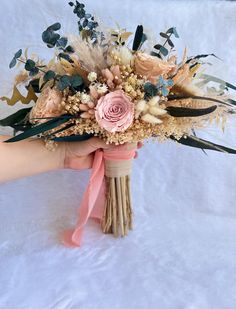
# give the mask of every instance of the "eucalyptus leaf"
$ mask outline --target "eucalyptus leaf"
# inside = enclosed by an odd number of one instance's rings
[[[57,31],[61,29],[61,25],[58,21],[57,23],[55,23],[47,28],[48,31]]]
[[[66,47],[64,51],[68,53],[73,53],[74,51],[73,47],[69,45],[69,46]]]
[[[14,58],[18,59],[19,58],[21,57],[22,53],[22,49],[19,50],[15,53]]]
[[[10,69],[14,67],[16,67],[14,66],[18,63],[17,62],[16,58],[13,58],[10,63],[9,66]]]
[[[151,97],[153,97],[157,95],[158,94],[158,90],[156,86],[149,82],[148,82],[144,84],[144,90],[147,95]]]
[[[163,46],[160,44],[156,44],[154,47],[155,49],[160,50],[160,48]]]
[[[160,52],[163,56],[167,56],[168,54],[168,52],[167,48],[166,48],[163,46],[160,47]]]
[[[169,37],[169,35],[165,33],[161,32],[160,31],[160,36],[162,36],[164,38],[168,39]]]
[[[73,61],[69,55],[65,53],[59,53],[58,57],[61,58],[62,58],[71,63],[73,63]]]
[[[171,39],[167,39],[169,40],[167,41],[171,48],[174,48],[174,45]]]
[[[56,45],[58,47],[60,47],[65,48],[68,42],[68,39],[65,37],[61,37],[57,40]]]
[[[62,91],[68,87],[69,87],[71,83],[70,80],[70,76],[64,75],[65,76],[61,76],[59,79],[58,85],[57,86],[60,91]]]
[[[39,73],[39,69],[36,67],[32,69],[29,74],[30,76],[34,76],[38,74]]]
[[[46,72],[43,78],[46,83],[48,81],[55,78],[56,74],[54,71],[50,70]]]
[[[55,46],[57,42],[60,38],[60,35],[50,30],[47,30],[42,33],[42,38],[43,42],[45,42],[49,48],[51,48]]]
[[[33,60],[29,59],[28,59],[25,64],[25,70],[30,71],[34,69],[36,64]]]
[[[82,85],[83,84],[83,80],[81,76],[79,75],[73,75],[75,76],[71,76],[70,81],[72,87],[75,88],[76,88]]]
[[[158,53],[152,51],[151,54],[153,56],[155,56],[161,59],[162,59],[162,56]]]
[[[178,35],[177,31],[175,27],[173,29],[173,33],[176,38],[179,38],[179,33]]]

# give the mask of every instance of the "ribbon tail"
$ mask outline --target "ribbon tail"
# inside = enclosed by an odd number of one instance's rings
[[[106,183],[104,178],[103,180],[98,197],[95,203],[95,205],[91,212],[90,217],[95,220],[99,223],[101,222],[103,216],[105,204],[106,202]]]
[[[100,150],[96,150],[94,160],[93,162],[92,173],[85,193],[83,197],[81,205],[79,209],[79,216],[76,228],[73,230],[68,230],[64,232],[63,239],[63,243],[65,246],[74,247],[80,246],[81,244],[83,229],[88,220],[91,215],[97,217],[101,217],[101,206],[97,207],[94,209],[103,185],[104,177],[104,167],[103,152]],[[105,201],[105,196],[104,199]]]

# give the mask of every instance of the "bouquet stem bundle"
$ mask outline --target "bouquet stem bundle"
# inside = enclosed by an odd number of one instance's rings
[[[128,234],[128,230],[132,230],[132,218],[133,214],[132,209],[130,183],[130,175],[122,177],[106,177],[107,190],[108,190],[106,203],[104,211],[104,216],[102,222],[102,229],[103,233],[112,233],[116,237],[121,236],[125,236]]]
[[[133,221],[133,216],[131,196],[131,184],[130,180],[132,167],[132,162],[133,158],[128,160],[118,161],[109,160],[105,160],[105,169],[106,191],[107,189],[106,200],[103,216],[101,223],[103,233],[112,233],[116,237],[123,237],[127,235],[128,231],[132,229]],[[131,150],[134,144],[131,144],[130,146]]]

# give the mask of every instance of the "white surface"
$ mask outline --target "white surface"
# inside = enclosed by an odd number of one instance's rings
[[[86,228],[83,246],[78,249],[67,249],[59,243],[60,233],[75,222],[80,201],[90,172],[61,171],[40,175],[6,184],[0,186],[0,309],[19,309],[157,309],[236,309],[236,189],[236,157],[210,152],[205,156],[201,151],[175,145],[170,143],[160,145],[149,143],[140,152],[133,169],[133,199],[135,211],[135,228],[126,239],[114,239],[101,233],[98,224],[90,222]],[[102,19],[115,21],[134,30],[137,24],[142,23],[158,32],[172,25],[176,26],[182,38],[175,44],[181,52],[185,44],[189,46],[189,54],[214,53],[225,60],[225,70],[220,65],[218,76],[225,76],[236,84],[235,62],[236,32],[236,2],[172,1],[112,1],[96,1],[88,0],[89,11],[95,11]],[[14,1],[2,0],[0,26],[1,58],[1,95],[9,88],[14,71],[9,71],[7,66],[13,53],[19,48],[30,45],[32,51],[50,54],[40,41],[40,35],[45,27],[55,21],[60,21],[68,32],[75,24],[75,18],[63,0],[35,1]],[[236,146],[234,123],[223,136],[212,128],[206,136],[221,142],[224,138],[228,141],[227,145]],[[10,113],[11,109],[1,103],[0,110],[1,117]]]

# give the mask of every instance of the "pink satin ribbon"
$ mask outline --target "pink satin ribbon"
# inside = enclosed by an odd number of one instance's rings
[[[123,146],[119,146],[114,150],[106,150],[104,151],[100,149],[95,152],[95,155],[92,168],[92,172],[87,188],[83,197],[82,202],[79,209],[79,216],[77,224],[75,229],[70,230],[66,230],[63,235],[63,245],[70,247],[77,247],[81,245],[83,230],[89,218],[93,218],[101,221],[105,204],[105,177],[104,179],[105,166],[104,164],[105,160],[119,161],[132,159],[135,155],[135,149],[130,150],[126,150]]]

